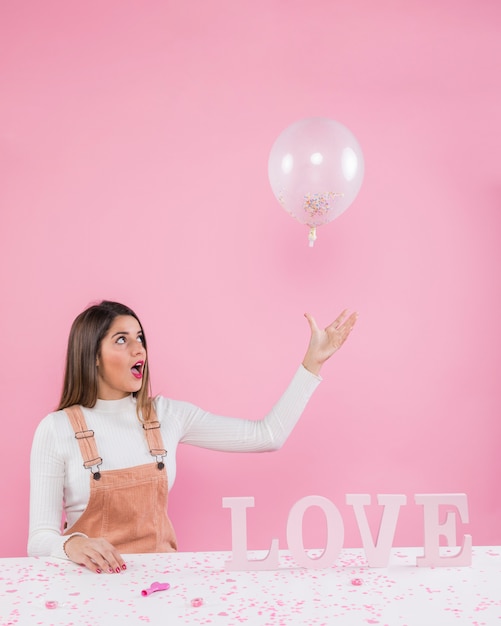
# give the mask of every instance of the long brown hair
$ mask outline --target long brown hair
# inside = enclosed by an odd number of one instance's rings
[[[128,307],[120,303],[107,301],[91,306],[82,312],[74,321],[69,334],[63,389],[57,411],[76,404],[86,407],[91,408],[95,405],[98,398],[98,382],[97,361],[100,351],[102,341],[116,317],[124,315],[134,317],[140,325],[143,334],[144,346],[147,350],[146,340],[141,322],[135,313]],[[151,404],[150,383],[148,362],[146,358],[143,370],[143,382],[140,390],[132,395],[136,396],[138,418],[143,421],[149,421],[151,414]]]

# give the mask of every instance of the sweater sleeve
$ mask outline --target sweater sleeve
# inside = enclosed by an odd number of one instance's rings
[[[65,471],[65,461],[57,446],[57,436],[54,422],[49,414],[37,427],[32,444],[30,464],[30,521],[28,545],[28,556],[49,556],[67,559],[63,546],[70,536],[62,536],[61,531],[63,507],[63,498]]]
[[[172,409],[176,416],[180,430],[179,435],[180,442],[220,451],[239,452],[263,452],[276,450],[282,447],[299,419],[309,399],[322,379],[312,374],[302,366],[300,366],[284,393],[272,409],[263,419],[251,420],[214,415],[188,403],[174,403]]]

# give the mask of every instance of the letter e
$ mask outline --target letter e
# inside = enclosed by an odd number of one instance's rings
[[[472,561],[472,535],[464,535],[462,547],[456,555],[447,557],[440,555],[440,536],[445,537],[448,546],[456,546],[456,513],[448,510],[444,524],[439,523],[439,505],[455,506],[463,523],[468,523],[468,510],[466,494],[415,494],[415,503],[424,506],[424,557],[417,557],[417,566],[448,566],[452,567],[461,566],[470,566]]]

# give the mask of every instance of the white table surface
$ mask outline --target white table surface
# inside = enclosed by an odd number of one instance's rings
[[[5,626],[23,625],[30,626],[113,626],[157,624],[173,625],[283,625],[296,624],[319,625],[458,626],[501,626],[501,546],[491,547],[474,547],[472,567],[444,568],[416,568],[416,556],[423,554],[420,548],[393,548],[388,568],[368,568],[362,549],[343,549],[334,567],[318,570],[299,568],[285,550],[280,553],[280,570],[265,572],[230,572],[223,569],[230,552],[126,555],[127,571],[119,574],[94,574],[72,563],[52,558],[0,558],[0,625]],[[141,591],[155,581],[170,583],[171,588],[143,598]],[[193,608],[191,599],[203,596],[204,604]],[[57,601],[56,609],[45,608],[46,601]],[[364,581],[358,586],[351,583],[356,577]],[[249,553],[253,556],[265,556],[260,553]]]

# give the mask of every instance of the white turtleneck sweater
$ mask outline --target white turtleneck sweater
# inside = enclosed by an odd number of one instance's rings
[[[170,489],[174,483],[176,471],[176,449],[179,442],[221,451],[244,452],[263,452],[279,449],[286,440],[299,418],[307,402],[321,379],[300,366],[282,397],[268,414],[262,420],[248,420],[214,415],[186,402],[173,400],[160,396],[155,399],[155,407],[167,456],[165,460]],[[90,493],[90,471],[83,468],[80,450],[68,417],[64,411],[50,413],[41,421],[35,432],[31,454],[30,519],[28,556],[48,556],[67,558],[62,547],[67,538],[61,535],[61,520],[64,511],[70,529],[86,508]],[[142,426],[137,417],[135,398],[130,396],[114,401],[98,400],[93,408],[82,408],[89,429],[94,431],[98,452],[103,460],[100,471],[119,469],[154,462],[149,452]]]

